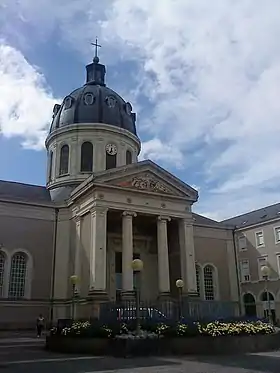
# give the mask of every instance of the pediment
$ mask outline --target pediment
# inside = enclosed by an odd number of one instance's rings
[[[145,161],[108,171],[95,176],[94,183],[102,183],[109,185],[141,192],[146,192],[174,196],[183,197],[191,201],[196,201],[198,197],[197,191],[173,175],[151,161]]]

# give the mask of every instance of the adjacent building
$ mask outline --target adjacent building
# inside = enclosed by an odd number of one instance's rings
[[[241,287],[242,302],[248,314],[256,314],[262,317],[270,307],[273,317],[276,319],[280,317],[279,297],[280,295],[280,203],[278,203],[227,220],[222,223],[230,225],[234,230],[239,266],[239,275]],[[268,280],[263,274],[261,270],[262,266],[268,266],[270,270]]]

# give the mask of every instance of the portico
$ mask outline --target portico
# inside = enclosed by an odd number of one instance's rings
[[[107,298],[114,300],[119,297],[126,299],[134,296],[134,277],[131,262],[138,256],[144,262],[142,298],[153,298],[174,296],[174,286],[177,279],[182,278],[184,282],[184,294],[193,295],[197,294],[192,212],[191,205],[197,200],[197,192],[174,177],[170,178],[168,173],[150,161],[144,161],[137,164],[115,169],[107,173],[102,172],[94,178],[90,178],[77,193],[77,198],[85,191],[87,196],[79,206],[75,206],[76,235],[83,235],[80,240],[84,240],[83,248],[86,253],[83,259],[88,261],[88,267],[78,256],[83,254],[80,246],[77,242],[75,261],[79,267],[74,269],[84,277],[82,268],[88,268],[89,274],[87,293],[96,298]],[[83,225],[87,226],[87,230],[83,233]]]
[[[183,277],[185,284],[184,292],[190,294],[196,294],[195,262],[191,220],[181,219],[164,215],[146,215],[126,210],[122,212],[103,207],[91,209],[91,231],[89,265],[90,274],[89,293],[97,298],[108,295],[111,300],[115,299],[119,291],[123,299],[133,298],[134,284],[134,278],[131,263],[135,256],[140,257],[144,263],[144,273],[153,289],[143,290],[143,297],[152,298],[160,296],[170,296],[171,286],[170,282]],[[170,262],[177,256],[177,266],[171,277],[170,270]],[[79,256],[82,251],[76,251],[76,264],[81,262]],[[172,231],[168,228],[172,220],[176,229]],[[146,220],[151,229],[146,232]],[[81,270],[77,267],[77,273],[81,274]],[[121,269],[118,262],[121,257]],[[81,226],[78,219],[76,225]],[[178,236],[180,238],[178,246]]]

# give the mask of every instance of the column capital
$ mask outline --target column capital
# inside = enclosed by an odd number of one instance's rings
[[[108,208],[96,206],[97,207],[93,207],[90,211],[91,215],[94,217],[98,215],[101,216],[106,216],[108,209]]]
[[[194,225],[194,221],[192,217],[188,217],[180,219],[185,226],[192,226]]]
[[[171,218],[169,216],[161,215],[157,217],[157,220],[160,222],[167,222],[171,221]]]
[[[122,216],[125,217],[136,217],[137,215],[137,213],[132,211],[123,211]]]

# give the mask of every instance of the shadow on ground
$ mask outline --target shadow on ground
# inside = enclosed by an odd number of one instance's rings
[[[126,369],[131,372],[136,368],[150,368],[163,366],[166,368],[179,365],[181,363],[165,361],[158,358],[124,358],[126,359],[118,358],[104,357],[102,358],[84,359],[82,358],[78,360],[39,362],[41,361],[36,362],[19,364],[6,364],[4,363],[0,365],[0,370],[5,369],[5,372],[14,373],[21,373],[27,371],[30,373],[52,373],[56,372],[65,373],[69,373],[92,372],[117,370]]]
[[[225,367],[237,368],[241,368],[254,371],[258,371],[268,373],[280,373],[280,351],[278,352],[272,352],[260,354],[233,355],[223,356],[197,356],[192,358],[188,358],[185,360],[190,360],[205,363],[219,365]]]

